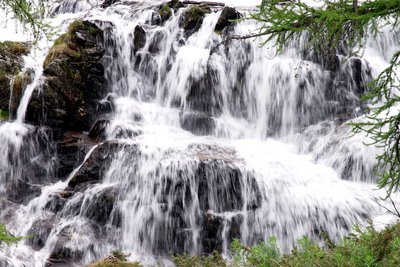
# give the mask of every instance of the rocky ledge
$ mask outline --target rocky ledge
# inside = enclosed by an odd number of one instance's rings
[[[43,65],[44,71],[44,82],[41,86],[40,90],[35,90],[28,107],[27,120],[35,124],[43,125],[66,130],[89,130],[95,120],[97,103],[105,95],[107,86],[104,76],[103,56],[104,50],[101,45],[102,43],[103,32],[93,23],[86,21],[76,21],[70,25],[68,32],[57,39],[46,58]]]

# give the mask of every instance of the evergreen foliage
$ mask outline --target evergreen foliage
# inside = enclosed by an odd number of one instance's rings
[[[399,34],[400,24],[400,0],[367,0],[359,3],[355,0],[325,1],[321,7],[314,7],[306,4],[301,1],[262,0],[259,11],[250,15],[249,18],[261,22],[261,27],[253,34],[240,38],[236,37],[232,39],[240,39],[264,36],[266,37],[264,44],[268,42],[275,45],[280,53],[288,42],[300,39],[300,35],[305,34],[309,37],[310,48],[319,53],[336,53],[337,50],[345,48],[347,55],[351,56],[362,50],[365,41],[368,36],[378,34],[382,27],[390,27],[394,34]],[[379,178],[378,187],[387,189],[387,196],[400,189],[400,114],[397,110],[400,103],[400,80],[396,73],[400,70],[400,48],[393,56],[388,67],[368,86],[371,91],[363,98],[372,104],[367,120],[362,122],[352,123],[353,128],[356,133],[364,132],[373,140],[372,144],[383,148],[383,153],[378,155],[376,168]]]
[[[7,14],[10,13],[16,19],[29,28],[32,32],[36,40],[42,32],[46,37],[49,33],[49,26],[43,22],[47,0],[0,0],[0,9],[5,10]]]
[[[196,257],[184,255],[173,257],[174,263],[179,267],[197,266],[200,267],[223,267],[227,266],[238,267],[396,267],[400,266],[400,222],[382,230],[378,231],[371,225],[365,228],[355,227],[354,232],[335,245],[327,238],[325,238],[326,247],[321,247],[315,242],[306,237],[298,240],[295,248],[288,254],[282,253],[278,246],[275,237],[270,237],[266,242],[262,242],[253,246],[248,246],[241,244],[238,240],[234,240],[231,245],[231,260],[225,261],[219,254],[215,253],[208,256]]]
[[[16,237],[11,234],[6,228],[4,225],[0,224],[0,246],[4,244],[8,245],[14,243],[15,243],[22,239],[22,237]]]

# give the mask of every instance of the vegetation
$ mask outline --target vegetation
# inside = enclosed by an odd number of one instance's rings
[[[224,267],[228,266],[226,262],[222,257],[220,253],[215,252],[208,256],[199,256],[201,257],[185,255],[174,256],[173,259],[174,263],[179,267]]]
[[[0,110],[0,121],[4,121],[9,119],[9,112],[5,111],[1,109]]]
[[[33,33],[36,40],[39,37],[41,33],[45,34],[46,36],[50,33],[48,32],[49,26],[42,21],[45,11],[46,4],[49,1],[43,0],[0,0],[0,8],[7,11],[11,11],[15,19],[28,26],[29,30],[30,28]]]
[[[300,35],[309,37],[309,49],[326,56],[336,55],[340,50],[350,56],[362,51],[366,37],[378,34],[383,27],[390,27],[394,34],[400,30],[400,0],[369,0],[360,2],[352,0],[324,1],[322,7],[312,7],[300,1],[262,0],[259,11],[250,15],[249,18],[261,22],[261,27],[254,33],[247,36],[234,36],[226,40],[251,38],[265,36],[264,44],[268,42],[275,45],[278,52],[282,52],[287,44],[300,39]],[[400,183],[400,113],[395,110],[400,101],[399,91],[400,87],[400,82],[396,72],[400,71],[400,49],[393,56],[388,67],[369,85],[370,91],[364,98],[373,105],[366,120],[352,124],[355,133],[365,132],[373,140],[372,144],[383,148],[383,153],[377,156],[378,162],[376,168],[379,178],[378,187],[387,189],[387,196],[399,189]]]
[[[114,250],[111,255],[106,258],[95,263],[89,265],[89,267],[142,267],[142,265],[138,263],[132,263],[127,261],[127,255],[122,252],[118,250]]]
[[[16,237],[11,234],[6,228],[3,224],[0,224],[0,246],[5,245],[3,244],[9,245],[17,242],[23,238],[24,237]]]
[[[400,223],[388,227],[381,231],[377,231],[371,225],[362,231],[359,227],[355,228],[355,233],[347,237],[336,245],[331,242],[327,241],[328,247],[322,248],[306,237],[298,241],[297,245],[290,254],[282,254],[277,245],[276,239],[272,237],[266,242],[250,247],[243,245],[236,239],[232,244],[232,262],[228,266],[239,267],[393,267],[400,266]],[[198,257],[182,256],[174,257],[174,261],[178,267],[198,266],[211,267],[224,267],[228,265],[219,254],[215,253],[207,257]]]

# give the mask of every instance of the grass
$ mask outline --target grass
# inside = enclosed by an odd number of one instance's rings
[[[0,42],[0,52],[3,51],[7,51],[12,54],[19,55],[25,55],[29,53],[29,47],[26,43],[9,41],[3,41],[5,42]]]
[[[127,255],[122,252],[118,250],[113,250],[115,251],[112,251],[111,255],[104,259],[89,265],[88,267],[143,267],[140,263],[134,262],[128,262],[127,259]]]

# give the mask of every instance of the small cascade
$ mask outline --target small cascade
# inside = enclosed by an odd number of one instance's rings
[[[101,32],[102,38],[92,38],[88,47],[96,59],[94,72],[86,76],[73,72],[75,80],[89,79],[103,70],[107,89],[102,100],[89,103],[96,112],[91,129],[79,128],[79,134],[70,129],[71,123],[60,124],[58,117],[52,121],[40,120],[40,127],[26,124],[25,118],[35,118],[29,114],[32,96],[37,92],[35,103],[50,90],[46,82],[57,75],[56,71],[43,70],[42,63],[48,50],[38,49],[39,56],[32,63],[35,70],[33,81],[26,88],[18,108],[16,121],[0,123],[0,176],[1,218],[15,235],[35,235],[10,249],[9,256],[0,251],[0,263],[7,266],[43,266],[47,264],[83,266],[105,256],[115,248],[131,254],[130,258],[150,265],[158,263],[168,266],[170,255],[178,254],[200,255],[218,250],[228,256],[231,241],[236,238],[245,244],[251,245],[275,235],[282,250],[288,252],[298,239],[306,235],[322,244],[322,232],[327,233],[333,241],[337,241],[350,232],[354,224],[364,224],[383,212],[374,202],[383,193],[374,189],[376,180],[373,170],[378,149],[363,145],[367,138],[361,134],[353,135],[347,122],[361,119],[367,105],[359,99],[368,89],[365,85],[384,67],[399,38],[385,31],[368,43],[361,58],[338,54],[330,59],[308,52],[307,36],[290,44],[278,56],[273,46],[258,46],[262,40],[234,41],[219,45],[223,37],[229,35],[244,35],[260,26],[255,21],[245,21],[216,30],[224,11],[221,5],[181,4],[167,9],[154,1],[85,1],[69,0],[50,2],[48,21],[65,31],[68,23],[83,18]],[[85,43],[87,36],[77,29],[76,43]],[[81,94],[96,88],[95,82],[83,87]],[[65,115],[63,110],[56,113],[61,117]],[[66,156],[68,164],[62,162]]]

